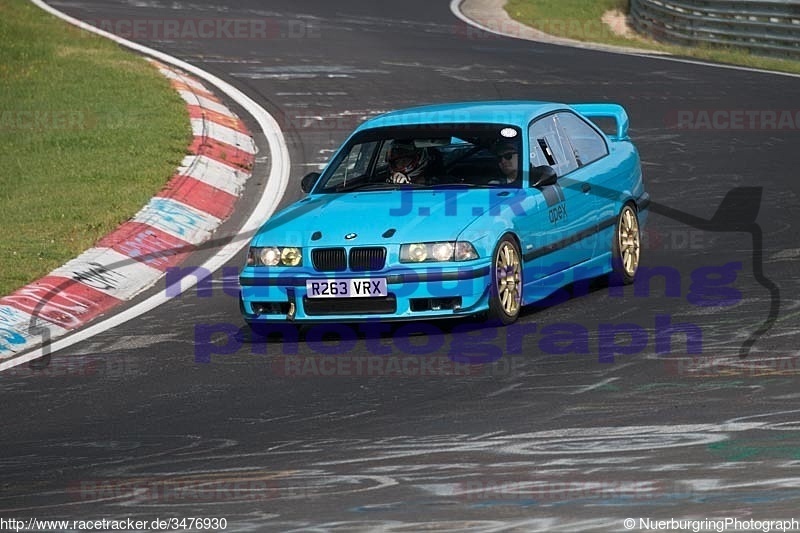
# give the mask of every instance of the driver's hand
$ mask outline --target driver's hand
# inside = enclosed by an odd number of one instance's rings
[[[387,181],[390,183],[399,184],[405,184],[412,183],[408,176],[400,172],[394,172]]]

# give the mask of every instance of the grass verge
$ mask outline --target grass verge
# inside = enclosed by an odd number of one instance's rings
[[[747,51],[724,47],[703,46],[694,48],[663,44],[638,34],[630,38],[623,37],[616,34],[601,20],[604,13],[616,9],[627,14],[629,10],[629,0],[508,0],[504,8],[510,16],[519,22],[553,35],[583,41],[661,51],[682,57],[800,74],[800,61],[786,60],[755,55]]]
[[[109,41],[61,22],[25,0],[1,0],[0,5],[0,193],[0,297],[45,274],[92,246],[97,240],[137,212],[165,184],[184,156],[192,135],[184,103],[162,75],[146,61]]]

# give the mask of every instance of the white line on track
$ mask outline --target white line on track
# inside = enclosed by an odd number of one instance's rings
[[[57,10],[40,0],[31,0],[32,3],[51,14],[77,27],[102,36],[130,49],[181,69],[209,82],[248,112],[255,119],[266,138],[272,158],[265,192],[240,229],[239,234],[254,232],[276,209],[288,186],[290,167],[288,148],[278,123],[269,113],[244,93],[225,81],[195,66],[164,53],[119,37],[94,27]],[[0,371],[37,359],[48,353],[53,353],[131,320],[169,301],[164,291],[158,293],[122,312],[54,342],[45,348],[41,347],[0,363]],[[200,267],[210,273],[219,269],[241,250],[248,243],[245,239],[234,239]],[[188,290],[200,281],[193,276],[186,276],[180,283],[180,293]]]
[[[581,388],[571,393],[571,394],[575,395],[584,393],[593,390],[611,383],[619,379],[619,378],[615,377],[613,378],[609,378]]]
[[[494,397],[511,391],[517,388],[523,384],[521,383],[514,383],[510,385],[498,390],[491,393],[487,394],[487,397]]]

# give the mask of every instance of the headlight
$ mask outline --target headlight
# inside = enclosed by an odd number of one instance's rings
[[[416,262],[424,262],[428,257],[428,252],[425,244],[417,243],[418,244],[404,245],[401,249],[401,261]]]
[[[453,257],[453,252],[454,248],[452,244],[448,242],[443,242],[439,243],[432,244],[432,252],[433,258],[437,261],[450,261]]]
[[[406,263],[433,262],[462,261],[466,261],[477,259],[478,255],[471,243],[458,241],[456,242],[446,242],[416,243],[402,245],[400,251],[400,261]]]
[[[288,247],[282,249],[281,253],[280,258],[282,264],[288,266],[299,266],[302,260],[301,250],[298,248]]]
[[[301,248],[291,247],[250,247],[248,254],[247,261],[247,266],[300,266],[302,263],[302,255]]]

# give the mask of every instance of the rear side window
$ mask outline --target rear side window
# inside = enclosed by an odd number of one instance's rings
[[[550,165],[556,172],[557,176],[561,177],[578,168],[579,165],[574,155],[573,150],[563,131],[559,126],[556,115],[549,115],[533,122],[529,129],[530,147],[530,161],[533,166]]]
[[[579,117],[571,113],[565,113],[556,114],[558,124],[567,140],[579,166],[584,166],[607,155],[608,151],[605,141],[601,135]]]

